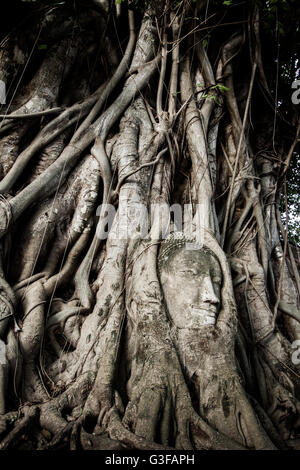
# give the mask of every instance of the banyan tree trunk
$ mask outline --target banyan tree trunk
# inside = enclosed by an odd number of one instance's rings
[[[118,4],[98,0],[79,3],[76,15],[67,1],[62,7],[38,9],[23,27],[31,32],[27,43],[21,33],[8,35],[1,50],[0,77],[6,83],[15,83],[21,66],[27,70],[7,104],[2,106],[0,140],[0,449],[22,448],[24,433],[31,448],[112,449],[275,449],[300,448],[300,371],[295,346],[300,338],[300,277],[281,222],[278,204],[291,154],[298,137],[299,127],[295,126],[293,139],[280,144],[280,129],[269,124],[272,111],[264,101],[261,87],[267,87],[260,35],[260,8],[247,1],[238,22],[223,28],[217,6],[207,12],[207,2],[122,2]],[[37,48],[42,36],[48,45]]]

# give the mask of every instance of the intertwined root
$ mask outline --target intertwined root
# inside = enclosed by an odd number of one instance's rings
[[[297,303],[300,280],[292,258],[286,262],[287,245],[281,248],[280,223],[275,207],[281,190],[275,177],[280,159],[265,151],[269,139],[275,149],[274,130],[265,125],[273,120],[266,111],[263,133],[251,149],[252,125],[256,126],[258,80],[266,87],[259,34],[260,17],[257,5],[248,17],[252,52],[247,80],[235,72],[236,57],[249,62],[246,36],[237,28],[232,35],[218,23],[220,33],[207,49],[197,23],[205,12],[205,32],[212,25],[206,14],[210,4],[184,2],[148,3],[138,35],[135,23],[141,12],[128,8],[128,27],[115,28],[127,7],[123,1],[120,16],[105,8],[106,2],[93,2],[76,16],[76,25],[65,1],[61,3],[65,16],[56,7],[41,20],[47,40],[46,48],[28,69],[27,85],[16,95],[0,130],[0,449],[19,447],[25,434],[36,448],[133,449],[266,449],[294,447],[300,432],[299,371],[291,361],[291,341],[299,337],[299,309]],[[222,271],[221,302],[216,325],[181,333],[170,322],[157,270],[158,246],[171,221],[161,224],[157,213],[144,223],[135,208],[176,202],[191,204],[191,233],[200,219],[205,245],[217,256]],[[10,40],[1,44],[0,78],[17,77],[17,63],[25,64],[31,53]],[[107,227],[106,205],[111,203],[117,211],[112,226]],[[282,146],[290,161],[300,128],[289,152]],[[113,44],[126,44],[126,51],[117,50]],[[118,235],[128,229],[125,239]],[[116,30],[122,35],[116,42]],[[141,240],[143,230],[148,238]]]

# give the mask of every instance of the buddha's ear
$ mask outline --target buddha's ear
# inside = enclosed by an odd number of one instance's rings
[[[222,336],[230,341],[234,338],[236,333],[237,327],[237,314],[236,305],[234,300],[222,295],[221,300],[221,306],[220,311],[218,315],[216,324],[222,332]]]
[[[168,281],[169,277],[169,273],[165,271],[161,271],[159,274],[159,279],[160,283],[162,286]]]

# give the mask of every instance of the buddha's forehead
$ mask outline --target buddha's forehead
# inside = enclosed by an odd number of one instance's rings
[[[172,257],[169,263],[174,267],[178,267],[182,266],[187,267],[195,266],[200,267],[205,270],[209,270],[213,269],[215,271],[221,271],[219,263],[215,256],[207,249],[190,249],[183,247],[174,252]]]

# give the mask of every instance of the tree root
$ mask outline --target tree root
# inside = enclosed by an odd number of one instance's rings
[[[9,433],[6,437],[4,437],[0,443],[0,450],[5,450],[14,446],[19,440],[27,431],[38,418],[39,411],[38,407],[24,407],[22,411],[23,417],[20,421],[17,422],[13,429]],[[8,420],[10,414],[7,414]]]

